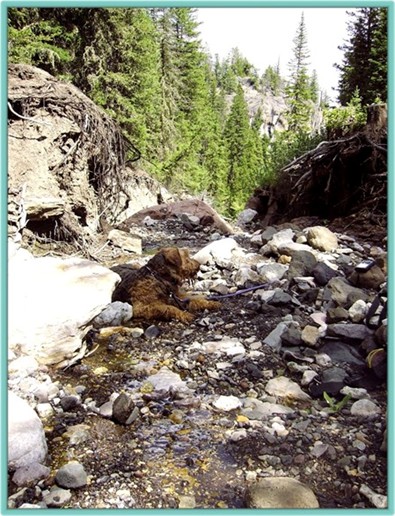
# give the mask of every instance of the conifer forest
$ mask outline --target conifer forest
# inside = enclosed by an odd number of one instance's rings
[[[387,8],[366,7],[355,9],[348,14],[348,41],[338,43],[343,52],[343,61],[335,64],[339,70],[338,105],[330,107],[328,97],[319,84],[315,72],[309,73],[308,29],[302,16],[295,24],[293,58],[282,71],[276,62],[261,74],[237,48],[233,48],[225,60],[208,54],[201,41],[195,8],[9,8],[8,13],[8,62],[31,64],[75,85],[118,123],[130,147],[125,160],[134,161],[173,191],[208,196],[217,209],[226,216],[233,217],[240,211],[255,188],[276,182],[280,169],[333,134],[343,134],[365,124],[367,106],[376,102],[387,102]],[[262,131],[263,115],[259,109],[252,115],[248,108],[246,97],[247,91],[255,91],[264,97],[283,98],[286,106],[282,130]]]

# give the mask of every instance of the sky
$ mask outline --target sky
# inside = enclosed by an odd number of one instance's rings
[[[280,72],[282,76],[287,77],[289,72],[288,65],[293,56],[294,40],[301,18],[302,13],[304,13],[308,49],[310,53],[310,73],[314,68],[317,72],[320,89],[325,91],[332,100],[336,102],[337,92],[332,89],[337,88],[339,75],[333,64],[342,62],[343,54],[337,47],[347,41],[347,13],[351,9],[335,8],[261,8],[201,8],[197,10],[197,19],[200,23],[199,29],[202,41],[212,56],[218,54],[220,58],[226,58],[233,47],[237,47],[248,61],[257,68],[260,74],[270,65],[275,66],[280,62]]]

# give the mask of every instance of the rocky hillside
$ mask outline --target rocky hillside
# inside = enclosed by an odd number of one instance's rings
[[[9,198],[8,212],[9,236],[23,235],[26,243],[68,242],[80,250],[86,245],[94,247],[96,235],[101,230],[100,221],[105,220],[112,224],[119,223],[141,209],[158,203],[158,197],[163,201],[169,200],[170,196],[158,183],[144,172],[132,166],[133,149],[124,139],[115,123],[79,90],[70,84],[58,80],[40,69],[25,65],[10,65],[8,98],[9,134],[8,158],[9,162],[8,189]]]

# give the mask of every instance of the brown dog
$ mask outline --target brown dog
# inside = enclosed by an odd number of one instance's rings
[[[150,320],[158,319],[163,320],[177,319],[183,322],[190,322],[193,318],[192,312],[207,309],[215,309],[220,306],[218,302],[210,301],[198,296],[187,297],[180,287],[184,281],[194,278],[199,270],[200,264],[189,256],[188,250],[175,248],[164,248],[159,251],[146,265],[139,269],[135,269],[127,265],[116,266],[111,269],[121,276],[121,282],[116,288],[112,297],[112,301],[121,301],[130,303],[133,307],[133,314],[135,318]]]

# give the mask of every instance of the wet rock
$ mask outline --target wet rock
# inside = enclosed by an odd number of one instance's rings
[[[133,311],[132,307],[129,303],[125,303],[118,301],[116,301],[111,303],[97,316],[93,319],[92,323],[94,328],[101,328],[115,326],[121,326],[125,324],[130,321],[133,315]]]
[[[61,406],[64,411],[68,411],[72,410],[80,404],[80,400],[79,396],[71,395],[67,396],[65,396],[61,398],[60,403]]]
[[[81,487],[87,484],[87,475],[82,464],[76,461],[71,461],[60,468],[57,472],[55,478],[56,483],[61,487],[66,488],[76,488]]]
[[[12,470],[29,467],[33,463],[43,463],[47,455],[47,445],[43,426],[35,411],[29,405],[26,401],[17,396],[12,392],[8,392],[8,467]]]
[[[323,251],[333,251],[337,249],[338,245],[338,241],[336,235],[331,231],[327,228],[323,226],[314,226],[305,230],[307,241],[312,247],[318,250]]]
[[[279,376],[268,381],[265,388],[266,392],[277,397],[283,398],[287,398],[297,400],[310,400],[310,396],[301,389],[298,384],[288,378],[284,376]]]
[[[246,496],[246,506],[253,509],[266,508],[276,509],[283,508],[318,508],[319,504],[314,492],[306,485],[295,479],[287,477],[272,477],[259,480],[258,482],[247,487]]]

